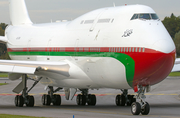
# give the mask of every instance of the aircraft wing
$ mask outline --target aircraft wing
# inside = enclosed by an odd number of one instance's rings
[[[70,67],[68,63],[64,61],[54,62],[37,61],[23,61],[7,60],[0,60],[0,72],[5,72],[13,74],[12,76],[9,76],[9,79],[14,80],[19,79],[19,77],[23,74],[30,74],[41,75],[41,74],[49,72],[59,74],[68,77],[69,75],[69,69]]]
[[[180,72],[180,58],[176,58],[174,66],[171,72]]]

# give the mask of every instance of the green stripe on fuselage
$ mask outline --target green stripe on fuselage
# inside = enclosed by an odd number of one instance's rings
[[[126,78],[128,83],[132,88],[133,81],[135,70],[135,63],[133,59],[129,56],[125,54],[121,53],[109,52],[9,52],[9,55],[16,56],[14,55],[20,56],[21,54],[21,56],[25,55],[29,55],[34,56],[32,55],[39,56],[37,55],[42,56],[70,56],[87,57],[110,57],[114,58],[118,60],[122,63],[123,63],[126,69]]]

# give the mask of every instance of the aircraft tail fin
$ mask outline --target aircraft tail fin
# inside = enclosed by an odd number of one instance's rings
[[[10,16],[11,24],[14,25],[29,25],[33,24],[29,17],[29,16],[26,5],[24,0],[9,0],[10,4],[9,2],[9,8]]]

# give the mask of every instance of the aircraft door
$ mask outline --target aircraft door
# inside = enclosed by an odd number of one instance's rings
[[[93,24],[89,30],[90,31],[92,32],[94,29],[100,17],[105,11],[106,10],[104,10],[100,12],[95,19],[93,23]]]

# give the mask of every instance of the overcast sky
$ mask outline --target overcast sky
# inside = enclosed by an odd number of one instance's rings
[[[113,6],[113,2],[117,6],[125,5],[126,4],[130,5],[131,4],[140,4],[147,5],[153,8],[156,12],[160,18],[162,20],[163,20],[165,16],[170,16],[171,13],[173,13],[177,16],[180,16],[180,0],[25,0],[26,2],[29,13],[31,20],[35,23],[39,23],[50,22],[52,18],[53,21],[60,20],[69,20],[74,19],[79,16],[92,10],[99,9],[97,8],[109,7]],[[0,0],[0,22],[8,23],[10,22],[9,17],[9,13],[8,0]]]

